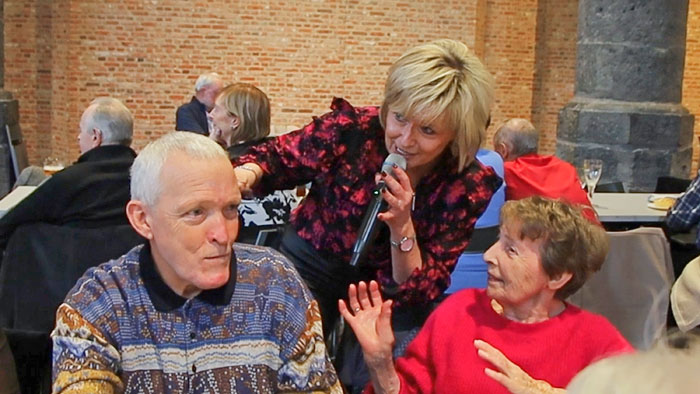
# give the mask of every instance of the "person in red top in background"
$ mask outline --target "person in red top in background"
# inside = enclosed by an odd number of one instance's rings
[[[499,127],[494,136],[494,150],[502,156],[504,163],[506,190],[506,200],[517,200],[534,195],[564,200],[573,204],[577,204],[582,206],[584,216],[593,223],[601,225],[585,191],[582,187],[575,168],[569,163],[554,156],[546,156],[537,154],[539,133],[527,119],[514,118],[506,121]]]

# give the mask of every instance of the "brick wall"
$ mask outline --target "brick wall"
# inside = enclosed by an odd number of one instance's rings
[[[540,0],[538,7],[536,50],[537,54],[532,106],[532,122],[541,132],[540,144],[539,148],[541,152],[554,153],[556,148],[556,133],[559,110],[573,97],[575,76],[578,0]]]
[[[535,69],[535,50],[536,40],[537,0],[488,0],[485,33],[485,51],[484,60],[489,70],[493,73],[497,83],[496,94],[496,104],[492,114],[492,126],[489,130],[488,146],[492,146],[492,135],[500,123],[507,118],[516,117],[531,118],[532,100]]]
[[[324,0],[261,2],[218,0],[205,1],[145,0],[5,0],[5,86],[20,102],[20,120],[32,163],[40,163],[47,155],[57,156],[68,162],[78,157],[76,137],[80,114],[93,97],[110,94],[123,100],[135,113],[135,148],[174,128],[175,109],[190,98],[196,77],[202,72],[217,71],[228,81],[245,81],[257,84],[271,99],[275,132],[301,126],[313,115],[325,112],[333,96],[344,96],[357,105],[380,104],[386,72],[392,61],[410,46],[443,37],[462,40],[479,54],[497,79],[497,100],[493,115],[494,126],[507,117],[528,117],[542,130],[541,152],[554,152],[557,112],[573,95],[576,42],[577,0],[428,0],[424,1]],[[691,0],[683,102],[693,113],[700,113],[700,52],[696,51],[700,34],[700,0]]]
[[[202,72],[217,71],[228,81],[246,81],[257,85],[271,97],[274,130],[284,130],[307,123],[312,115],[326,112],[333,96],[344,96],[359,105],[380,104],[387,68],[404,50],[416,44],[443,37],[458,39],[474,46],[478,1],[325,1],[231,2],[227,0],[191,2],[167,0],[155,2],[130,0],[69,0],[58,2],[43,0],[6,0],[6,87],[20,99],[22,128],[29,143],[30,160],[36,164],[49,154],[71,161],[79,155],[75,139],[81,110],[96,96],[109,94],[123,100],[135,113],[135,144],[138,149],[159,135],[173,129],[175,108],[190,99],[196,77]],[[42,22],[38,12],[47,15]]]

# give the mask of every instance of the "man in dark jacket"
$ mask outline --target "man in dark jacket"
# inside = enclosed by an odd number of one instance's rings
[[[78,139],[81,154],[76,163],[53,175],[0,219],[0,250],[4,250],[7,243],[16,228],[23,224],[40,222],[77,227],[92,228],[124,224],[129,224],[124,211],[130,198],[129,187],[129,170],[136,154],[130,147],[133,131],[133,120],[131,112],[117,98],[101,97],[92,101],[81,117]]]
[[[190,131],[205,135],[209,134],[207,114],[214,106],[215,100],[223,86],[222,81],[218,74],[214,73],[207,73],[199,76],[195,84],[195,93],[190,102],[182,105],[177,109],[176,116],[176,130],[181,131]]]

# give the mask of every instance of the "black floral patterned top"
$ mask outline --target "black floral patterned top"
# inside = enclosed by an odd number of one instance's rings
[[[255,191],[259,195],[312,182],[308,195],[292,214],[290,221],[296,232],[332,264],[348,264],[361,222],[370,200],[371,192],[375,185],[374,178],[388,153],[384,141],[384,130],[380,124],[378,107],[353,107],[343,99],[335,98],[331,105],[331,112],[319,117],[303,128],[275,138],[254,147],[236,161],[239,165],[248,162],[257,162],[265,173]],[[394,297],[398,304],[424,304],[437,298],[448,287],[451,273],[459,256],[468,244],[476,220],[485,209],[492,195],[501,184],[501,180],[490,167],[484,167],[475,160],[461,172],[456,172],[457,160],[445,153],[431,173],[424,177],[416,187],[415,206],[412,218],[422,255],[422,268],[416,269],[406,281],[398,286]],[[375,277],[365,279],[377,279],[383,287],[394,288],[398,285],[392,279],[391,255],[388,229],[385,225],[367,254],[367,264],[374,269]]]

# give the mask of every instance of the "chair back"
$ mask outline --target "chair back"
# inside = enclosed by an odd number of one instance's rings
[[[639,228],[633,230],[618,232],[608,232],[610,243],[610,251],[600,271],[592,275],[581,289],[570,297],[568,301],[584,309],[605,316],[636,349],[648,349],[658,339],[665,334],[669,301],[669,291],[674,279],[669,244],[661,228]]]
[[[595,192],[610,193],[624,193],[625,191],[624,186],[622,182],[614,182],[610,183],[598,184],[595,189]]]
[[[283,191],[276,191],[262,198],[243,200],[239,207],[240,221],[241,227],[236,241],[238,242],[272,247],[276,249],[279,245],[281,237],[288,222],[292,210],[297,207],[300,200],[296,198],[294,190],[285,190]]]
[[[465,252],[460,256],[451,276],[451,281],[450,285],[444,293],[451,294],[460,290],[470,288],[486,288],[487,284],[487,264],[483,258],[483,252]]]
[[[145,241],[128,225],[122,225],[98,228],[78,228],[41,223],[32,223],[20,226],[15,231],[8,242],[0,271],[0,326],[14,329],[50,333],[54,326],[55,311],[70,290],[87,269],[122,255],[134,246]]]
[[[659,176],[657,180],[656,186],[654,192],[657,193],[681,193],[685,191],[693,180],[688,179],[675,177],[671,176]]]

